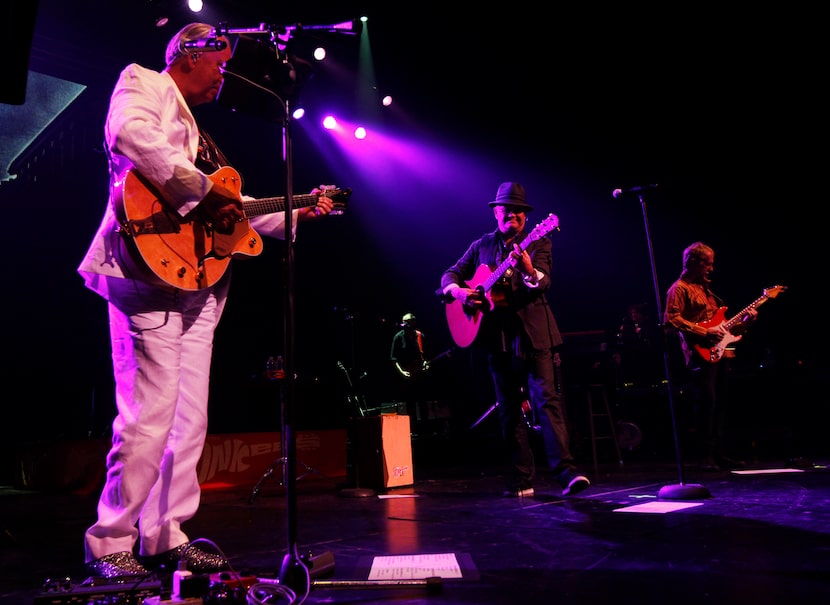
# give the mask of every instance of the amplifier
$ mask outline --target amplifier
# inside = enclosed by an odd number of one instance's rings
[[[351,478],[356,486],[382,490],[388,488],[414,485],[414,479],[410,422],[409,415],[384,414],[380,416],[352,419],[349,428],[349,452],[352,474]]]

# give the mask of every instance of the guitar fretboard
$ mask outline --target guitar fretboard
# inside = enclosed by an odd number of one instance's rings
[[[243,202],[243,206],[246,217],[250,218],[256,216],[284,211],[286,206],[286,197],[274,197],[272,198],[263,198]],[[301,194],[292,196],[292,208],[301,208],[316,205],[319,197],[317,194]]]
[[[554,229],[558,229],[558,218],[552,213],[534,228],[530,233],[519,245],[521,251],[525,251],[529,247],[532,242],[537,240],[546,235]],[[499,264],[493,272],[482,284],[484,291],[488,292],[511,266],[510,254],[507,258]]]

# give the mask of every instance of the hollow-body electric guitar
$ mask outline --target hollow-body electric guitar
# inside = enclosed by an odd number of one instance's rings
[[[206,216],[198,209],[182,217],[159,195],[157,191],[138,171],[130,170],[114,186],[113,196],[117,218],[126,241],[150,270],[160,279],[173,287],[185,290],[199,290],[213,285],[223,276],[232,258],[258,256],[263,250],[262,237],[251,227],[248,219],[260,215],[285,211],[286,197],[265,198],[242,201],[245,219],[236,223],[231,233],[223,234],[214,230]],[[326,186],[319,193],[296,195],[292,196],[292,209],[315,206],[320,196],[330,197],[334,203],[334,212],[342,212],[352,191]],[[241,176],[232,167],[223,167],[208,176],[213,182],[240,195],[242,184]]]
[[[468,281],[469,287],[479,291],[484,297],[484,305],[477,307],[466,305],[457,300],[449,301],[446,305],[446,317],[451,334],[456,344],[463,349],[470,346],[476,338],[484,312],[493,310],[495,306],[492,295],[491,290],[498,281],[512,266],[509,255],[498,267],[492,269],[487,265],[481,265],[476,271],[472,279]],[[519,246],[523,252],[533,242],[540,239],[559,227],[559,218],[551,214],[537,225],[522,242]]]
[[[738,313],[729,319],[725,319],[726,306],[720,307],[710,320],[697,324],[708,329],[723,324],[726,332],[719,342],[713,345],[694,344],[693,347],[703,360],[710,363],[714,363],[722,359],[728,346],[732,343],[741,339],[743,335],[735,335],[730,331],[741,322],[751,309],[756,309],[768,300],[774,298],[788,287],[777,285],[772,287],[765,289],[763,295],[745,307]]]

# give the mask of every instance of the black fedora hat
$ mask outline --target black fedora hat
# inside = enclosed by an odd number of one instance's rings
[[[513,182],[504,182],[499,187],[495,199],[488,203],[490,207],[501,205],[507,205],[519,207],[529,211],[533,207],[527,203],[525,190],[524,186],[519,183]]]

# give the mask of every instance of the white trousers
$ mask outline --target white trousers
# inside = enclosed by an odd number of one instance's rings
[[[139,541],[139,555],[156,555],[189,541],[180,525],[194,516],[201,501],[197,470],[207,432],[210,367],[215,329],[222,315],[229,284],[229,274],[212,287],[195,292],[162,290],[136,281],[112,278],[109,287],[109,315],[117,413],[112,425],[112,446],[108,454],[106,481],[97,506],[97,520],[85,533],[85,560],[90,561],[115,552],[133,551]]]

